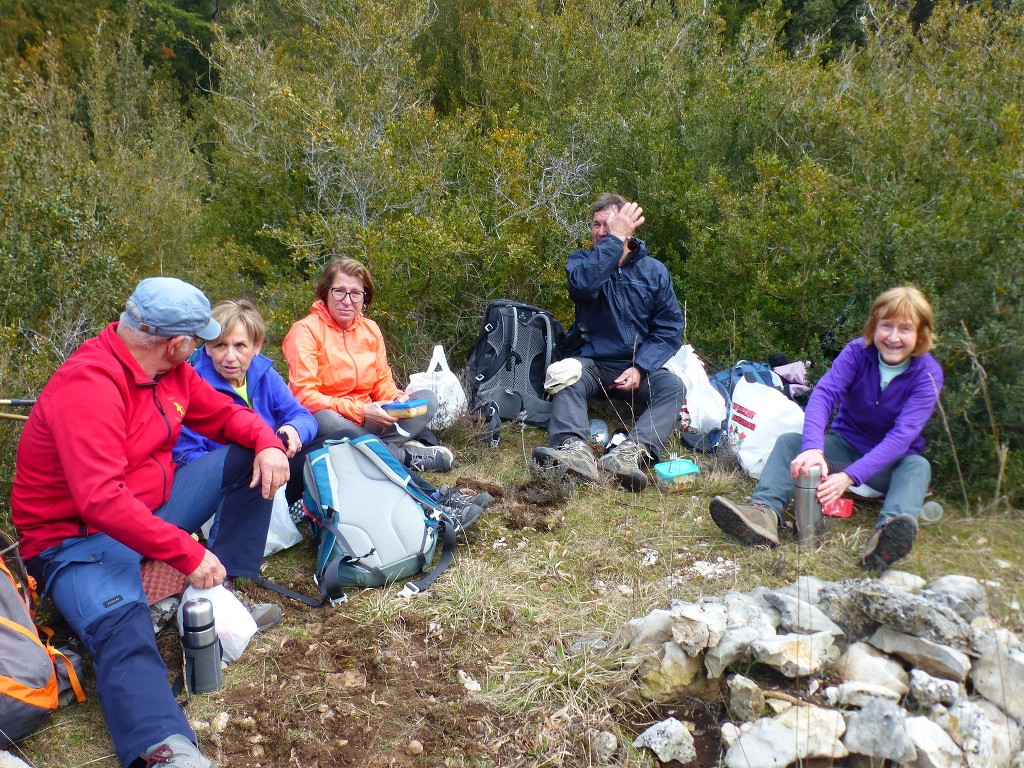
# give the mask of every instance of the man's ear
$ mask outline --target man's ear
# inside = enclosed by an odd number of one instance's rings
[[[186,335],[180,335],[171,338],[168,343],[167,348],[167,354],[168,358],[172,358],[179,353],[182,345],[190,342],[191,337]]]

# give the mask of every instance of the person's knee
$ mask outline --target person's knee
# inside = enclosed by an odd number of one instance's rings
[[[676,375],[668,371],[662,369],[651,374],[647,377],[652,393],[652,400],[667,401],[677,400],[684,401],[686,394],[686,387],[682,380]]]
[[[916,478],[920,478],[927,485],[931,479],[931,470],[929,461],[921,455],[913,454],[904,457],[898,461],[894,469],[894,474],[898,472],[902,474],[905,473]]]

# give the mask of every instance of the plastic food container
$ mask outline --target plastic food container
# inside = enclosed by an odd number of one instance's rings
[[[398,419],[405,419],[423,415],[427,412],[428,406],[428,400],[424,399],[411,399],[405,402],[396,402],[383,405],[381,407],[384,411]]]
[[[668,493],[677,492],[689,485],[699,472],[698,466],[693,462],[687,459],[671,459],[670,461],[659,463],[654,465],[655,478],[658,486],[662,491]]]

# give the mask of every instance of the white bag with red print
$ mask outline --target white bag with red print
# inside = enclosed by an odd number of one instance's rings
[[[729,446],[735,451],[744,470],[754,478],[758,478],[779,436],[791,432],[802,433],[804,413],[799,406],[777,390],[764,384],[749,381],[744,377],[735,384],[727,427],[727,438]]]

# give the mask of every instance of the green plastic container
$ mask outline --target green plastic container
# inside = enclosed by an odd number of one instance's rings
[[[654,466],[655,478],[658,486],[663,492],[671,493],[680,491],[690,484],[699,472],[698,466],[693,462],[687,459],[672,459],[666,462],[659,463]]]

